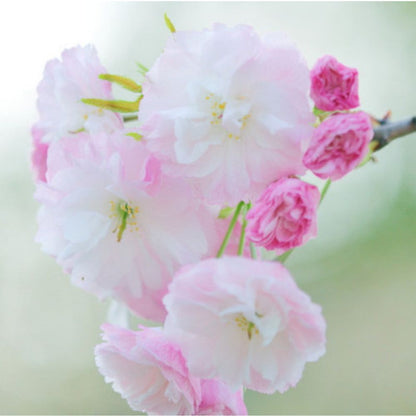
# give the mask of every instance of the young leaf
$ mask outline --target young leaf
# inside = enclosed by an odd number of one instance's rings
[[[164,16],[166,26],[167,26],[171,33],[175,33],[176,31],[175,27],[167,15],[167,13],[165,13]]]

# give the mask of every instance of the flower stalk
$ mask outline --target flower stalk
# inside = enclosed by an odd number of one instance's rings
[[[325,197],[326,193],[327,193],[332,182],[331,179],[328,179],[325,183],[325,184],[321,192],[320,203],[319,201],[320,205]]]
[[[249,244],[251,257],[254,259],[257,259],[257,251],[255,246],[254,243],[250,242]]]
[[[240,256],[243,254],[245,242],[246,231],[247,223],[248,223],[246,217],[247,213],[251,207],[251,203],[246,203],[248,204],[245,204],[242,211],[243,211],[243,217],[241,229],[240,240],[239,239],[238,255]]]
[[[243,206],[245,206],[245,202],[244,201],[240,201],[236,208],[233,216],[230,222],[229,226],[216,257],[219,258],[222,256],[225,250],[235,226]]]

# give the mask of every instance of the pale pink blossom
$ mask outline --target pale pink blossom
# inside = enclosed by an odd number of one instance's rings
[[[358,112],[346,114],[336,114],[326,119],[314,130],[310,146],[306,152],[303,159],[305,166],[311,170],[314,174],[323,179],[338,180],[355,168],[369,151],[369,143],[372,139],[374,133],[370,118],[365,112]]]
[[[33,146],[31,156],[31,165],[35,180],[44,182],[46,179],[47,161],[47,157],[49,145],[48,143],[43,143],[42,138],[44,135],[43,131],[36,126],[32,127],[31,135],[32,133],[32,144]]]
[[[42,142],[49,143],[69,134],[85,130],[91,132],[107,131],[111,132],[122,128],[122,121],[120,116],[110,111],[100,109],[96,107],[82,103],[81,98],[113,99],[110,82],[98,79],[99,74],[108,73],[99,60],[96,50],[91,44],[84,47],[79,46],[62,51],[61,60],[56,59],[49,61],[46,65],[42,79],[37,90],[38,94],[37,105],[40,117],[37,126],[43,133]]]
[[[48,157],[47,183],[38,183],[36,197],[42,204],[38,217],[39,229],[36,238],[45,252],[55,257],[57,261],[70,276],[74,284],[102,298],[113,297],[127,304],[132,311],[151,320],[163,321],[166,313],[162,301],[173,274],[180,266],[200,260],[203,256],[212,255],[212,246],[218,247],[218,237],[214,232],[213,219],[199,203],[189,185],[179,178],[171,178],[161,173],[159,161],[146,149],[145,144],[119,132],[109,136],[103,133],[91,136],[85,133],[69,136],[51,144]]]
[[[169,288],[169,293],[164,299],[168,314],[165,323],[165,330],[181,347],[191,373],[202,378],[219,378],[236,389],[242,386],[265,393],[283,392],[300,380],[306,362],[316,360],[325,353],[325,323],[319,306],[311,302],[309,297],[299,289],[287,270],[280,263],[254,260],[241,257],[225,257],[217,259],[209,259],[182,268],[175,276]]]
[[[178,346],[166,338],[161,328],[143,328],[139,331],[134,331],[105,324],[101,327],[104,332],[103,337],[106,342],[97,346],[95,350],[96,363],[100,372],[104,376],[107,383],[112,383],[113,389],[125,399],[133,410],[145,412],[151,414],[188,415],[193,414],[201,402],[201,381],[189,374],[186,363]]]
[[[242,389],[233,390],[226,384],[220,380],[210,379],[212,380],[201,380],[202,400],[198,407],[196,414],[199,415],[247,415],[247,410],[244,402]]]
[[[319,190],[315,186],[295,178],[282,178],[268,186],[249,212],[247,216],[248,223],[247,230],[247,236],[249,240],[269,250],[276,250],[278,255],[290,249],[302,245],[310,239],[316,237],[317,231],[316,217],[320,198]]]
[[[143,86],[143,98],[140,105],[139,119],[149,140],[149,147],[165,160],[164,167],[172,173],[189,177],[200,193],[209,203],[234,205],[241,199],[247,200],[256,197],[267,184],[283,176],[303,173],[302,156],[312,132],[313,116],[308,98],[309,86],[309,72],[303,58],[297,48],[284,35],[275,33],[262,37],[258,36],[251,27],[242,25],[230,28],[216,23],[212,28],[202,31],[177,32],[168,42],[162,54],[147,74]]]
[[[358,91],[358,73],[357,69],[348,67],[340,63],[333,56],[325,55],[318,60],[311,72],[311,97],[314,101],[317,108],[325,111],[346,110],[360,106]]]

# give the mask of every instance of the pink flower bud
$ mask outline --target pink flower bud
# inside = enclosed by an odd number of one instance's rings
[[[354,68],[346,67],[331,56],[325,55],[318,60],[311,72],[311,97],[315,103],[316,107],[324,111],[347,110],[360,106],[358,92],[358,71]]]
[[[311,170],[315,175],[323,179],[327,179],[336,180],[341,178],[356,167],[368,152],[368,145],[373,136],[373,129],[369,116],[363,112],[358,112],[349,114],[340,114],[334,115],[325,120],[319,127],[314,130],[310,146],[306,152],[303,159],[305,166]]]
[[[247,235],[251,241],[270,250],[276,249],[279,255],[292,248],[303,244],[311,238],[315,237],[317,232],[316,219],[316,211],[319,203],[320,195],[319,191],[315,186],[294,178],[284,178],[269,185],[247,215],[248,222]]]

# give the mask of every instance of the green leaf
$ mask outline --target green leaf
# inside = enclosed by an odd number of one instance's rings
[[[107,100],[92,98],[85,98],[80,100],[86,104],[95,106],[103,109],[110,110],[115,112],[124,113],[128,113],[137,112],[139,107],[140,101],[142,97],[141,95],[136,101],[130,102],[132,101],[116,100]]]
[[[99,77],[100,79],[105,80],[112,82],[113,82],[130,91],[137,93],[141,93],[143,88],[134,81],[129,78],[117,75],[109,74],[100,74]]]
[[[134,138],[135,140],[140,141],[142,140],[143,136],[138,133],[134,132],[129,132],[131,133],[126,133],[126,136],[129,136]]]
[[[165,13],[164,16],[166,26],[167,26],[171,33],[175,33],[176,31],[175,27],[167,15],[167,13]]]

